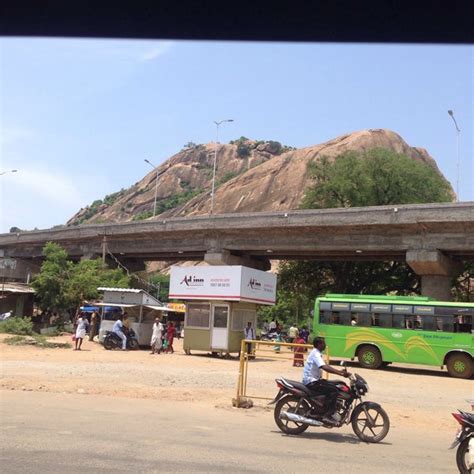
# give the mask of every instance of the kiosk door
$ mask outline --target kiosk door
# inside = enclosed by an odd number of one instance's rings
[[[211,343],[212,349],[221,349],[228,350],[228,337],[229,307],[226,305],[212,305],[212,318],[211,339]]]

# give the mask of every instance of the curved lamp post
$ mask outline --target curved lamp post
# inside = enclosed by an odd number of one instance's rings
[[[215,183],[216,172],[217,154],[217,150],[219,131],[219,126],[223,123],[228,122],[232,122],[235,120],[231,119],[223,119],[225,120],[215,121],[214,122],[216,125],[216,140],[214,153],[213,174],[212,183],[211,200],[210,215],[214,214],[213,213],[214,207]]]

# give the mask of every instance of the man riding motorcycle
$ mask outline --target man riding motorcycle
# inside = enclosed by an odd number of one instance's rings
[[[115,322],[113,326],[112,332],[122,339],[122,350],[124,351],[126,350],[127,338],[125,334],[124,333],[124,325],[122,321],[122,319],[127,319],[126,315],[122,316],[122,314]]]
[[[321,370],[344,377],[350,377],[350,374],[345,367],[343,370],[334,368],[324,362],[322,354],[327,346],[323,337],[316,337],[313,341],[314,348],[310,353],[304,366],[302,382],[316,395],[325,395],[325,410],[326,414],[324,419],[330,423],[339,422],[340,418],[339,414],[335,413],[338,389],[330,382],[321,378]]]

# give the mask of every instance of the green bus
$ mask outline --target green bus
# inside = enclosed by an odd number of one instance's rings
[[[395,362],[440,366],[445,366],[452,377],[470,378],[474,372],[473,353],[473,331],[474,303],[463,303],[443,302],[420,296],[411,297],[339,294],[328,294],[323,297],[318,297],[315,302],[313,331],[315,335],[326,337],[330,357],[357,358],[362,367],[374,369]]]

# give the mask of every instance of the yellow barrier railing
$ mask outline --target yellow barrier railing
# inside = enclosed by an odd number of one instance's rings
[[[285,354],[280,352],[281,347],[296,348],[302,348],[312,350],[313,346],[309,344],[298,344],[273,341],[247,340],[243,339],[241,343],[239,366],[239,372],[238,376],[236,397],[233,401],[233,405],[239,407],[249,406],[251,399],[271,400],[274,397],[265,397],[247,394],[248,362],[249,359],[256,359],[256,351],[259,350],[258,359],[271,360],[297,360],[301,363],[305,363],[305,353],[298,351],[298,359],[294,359],[296,354],[289,355],[288,358]],[[327,347],[322,357],[329,366],[329,350]],[[328,378],[328,373],[323,371],[322,377],[327,380]],[[252,344],[252,350],[249,354],[247,350],[248,344]],[[273,355],[265,355],[264,352],[271,352]]]

